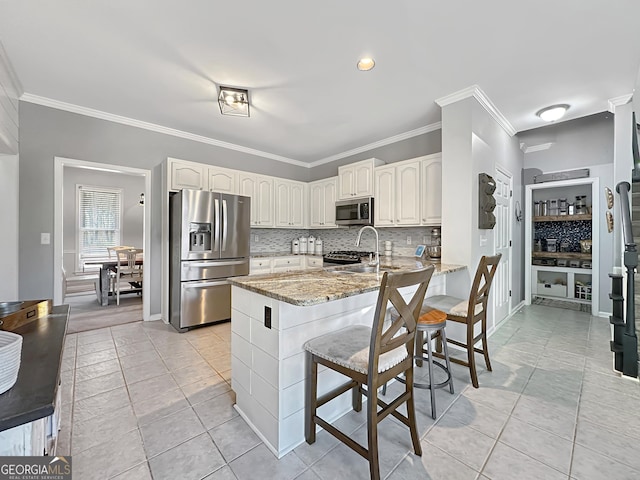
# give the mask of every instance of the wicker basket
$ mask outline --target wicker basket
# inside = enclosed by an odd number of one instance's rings
[[[11,388],[16,382],[20,366],[21,358],[22,340],[22,336],[11,332],[0,331],[0,395]]]

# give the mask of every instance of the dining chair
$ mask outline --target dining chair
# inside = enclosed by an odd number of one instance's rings
[[[384,272],[377,300],[372,327],[355,325],[312,339],[305,343],[306,357],[306,372],[305,439],[309,445],[316,441],[316,426],[320,426],[369,461],[370,479],[380,479],[377,432],[379,422],[391,414],[409,428],[415,454],[420,456],[422,452],[417,430],[413,391],[413,371],[416,325],[418,316],[434,267],[430,266],[424,269],[406,272]],[[318,408],[350,390],[352,391],[352,406],[355,411],[362,410],[362,395],[367,396],[367,419],[368,443],[366,448],[317,415]],[[349,381],[318,397],[318,364],[350,377]],[[406,379],[405,390],[396,398],[388,404],[377,397],[378,388],[403,372]],[[407,304],[398,289],[411,286],[418,286]],[[394,320],[385,321],[390,304],[400,313]],[[407,415],[400,414],[397,409],[407,403]]]
[[[444,341],[465,349],[467,353],[467,361],[452,356],[449,361],[469,367],[471,380],[474,387],[479,388],[475,359],[475,353],[482,353],[488,371],[492,371],[487,344],[487,316],[489,295],[491,286],[501,258],[501,253],[493,256],[484,256],[480,259],[469,295],[468,300],[447,295],[439,295],[427,298],[424,302],[421,315],[431,310],[439,310],[446,313],[446,320],[466,325],[466,342],[460,342],[449,337]],[[437,348],[433,354],[439,358],[445,358],[442,352],[442,336],[438,333],[432,337],[438,339]],[[481,324],[480,331],[476,336],[474,330],[477,323]],[[482,342],[482,349],[474,346],[480,341]],[[430,334],[425,341],[429,341]]]
[[[143,250],[131,247],[113,247],[117,258],[117,263],[114,269],[114,283],[117,305],[119,305],[122,279],[126,280],[133,288],[140,290],[143,279],[143,270],[142,265],[137,264],[138,255],[142,254]]]

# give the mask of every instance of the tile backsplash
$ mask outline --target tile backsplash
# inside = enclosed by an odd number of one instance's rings
[[[312,235],[323,240],[323,249],[325,253],[334,250],[349,250],[374,251],[375,235],[370,231],[363,232],[360,248],[355,247],[355,241],[360,227],[344,228],[315,230],[279,229],[251,229],[251,239],[250,248],[252,253],[270,253],[291,252],[291,243],[294,238]],[[380,254],[383,254],[385,241],[392,241],[392,251],[394,256],[412,256],[418,244],[433,244],[430,234],[432,227],[404,227],[402,228],[378,228],[380,247]],[[406,243],[409,236],[411,243]]]

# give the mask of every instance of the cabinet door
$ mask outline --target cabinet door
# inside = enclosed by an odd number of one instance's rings
[[[350,166],[344,167],[339,167],[339,199],[348,199],[354,197],[355,193],[354,191],[355,179],[355,168]]]
[[[238,194],[238,182],[237,171],[214,167],[209,167],[208,172],[209,176],[208,187],[210,191],[234,194]]]
[[[300,228],[304,228],[306,223],[306,192],[304,183],[291,183],[289,196],[290,202],[290,207],[289,211],[290,215],[290,222],[292,227]]]
[[[395,222],[395,167],[383,167],[375,170],[374,179],[375,177],[375,193],[374,216],[374,222],[375,226],[393,226]]]
[[[275,225],[278,227],[291,227],[290,210],[291,202],[290,198],[291,188],[289,182],[275,181]]]
[[[405,163],[396,167],[395,176],[395,197],[396,225],[419,225],[421,220],[420,215],[421,200],[420,195],[420,183],[421,163],[417,161],[415,162]]]
[[[354,176],[354,197],[368,197],[373,196],[374,192],[373,179],[373,163],[369,162],[368,163],[358,164],[355,165]]]
[[[269,258],[251,258],[250,261],[250,275],[258,274],[271,273],[272,265],[272,260]]]
[[[442,162],[441,157],[430,159],[422,160],[422,192],[421,223],[424,225],[440,225],[442,222]]]
[[[262,227],[274,227],[274,185],[273,178],[264,176],[257,176],[256,181],[256,195],[255,199],[256,207],[256,214],[257,226]]]
[[[310,185],[309,192],[309,219],[311,228],[317,227],[321,227],[324,222],[324,210],[325,206],[324,199],[324,183],[314,183]]]
[[[171,190],[192,189],[201,190],[205,188],[207,180],[205,174],[206,167],[202,165],[193,164],[186,162],[171,161]]]
[[[336,177],[324,183],[323,187],[324,197],[323,201],[325,206],[323,207],[324,213],[324,220],[322,220],[322,227],[336,227],[335,218],[335,206],[336,198],[337,182]]]
[[[277,257],[273,258],[272,271],[274,273],[279,272],[283,272],[296,270],[300,270],[304,269],[304,256],[287,256],[285,257]]]
[[[238,189],[238,194],[251,197],[251,226],[258,226],[258,222],[257,205],[258,205],[256,177],[253,175],[241,173],[239,176]]]

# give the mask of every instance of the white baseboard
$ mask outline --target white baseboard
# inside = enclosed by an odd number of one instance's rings
[[[612,312],[598,312],[597,315],[599,317],[606,318],[608,319],[612,314]]]
[[[149,321],[153,321],[162,320],[162,315],[158,313],[159,314],[150,315],[148,322]]]

